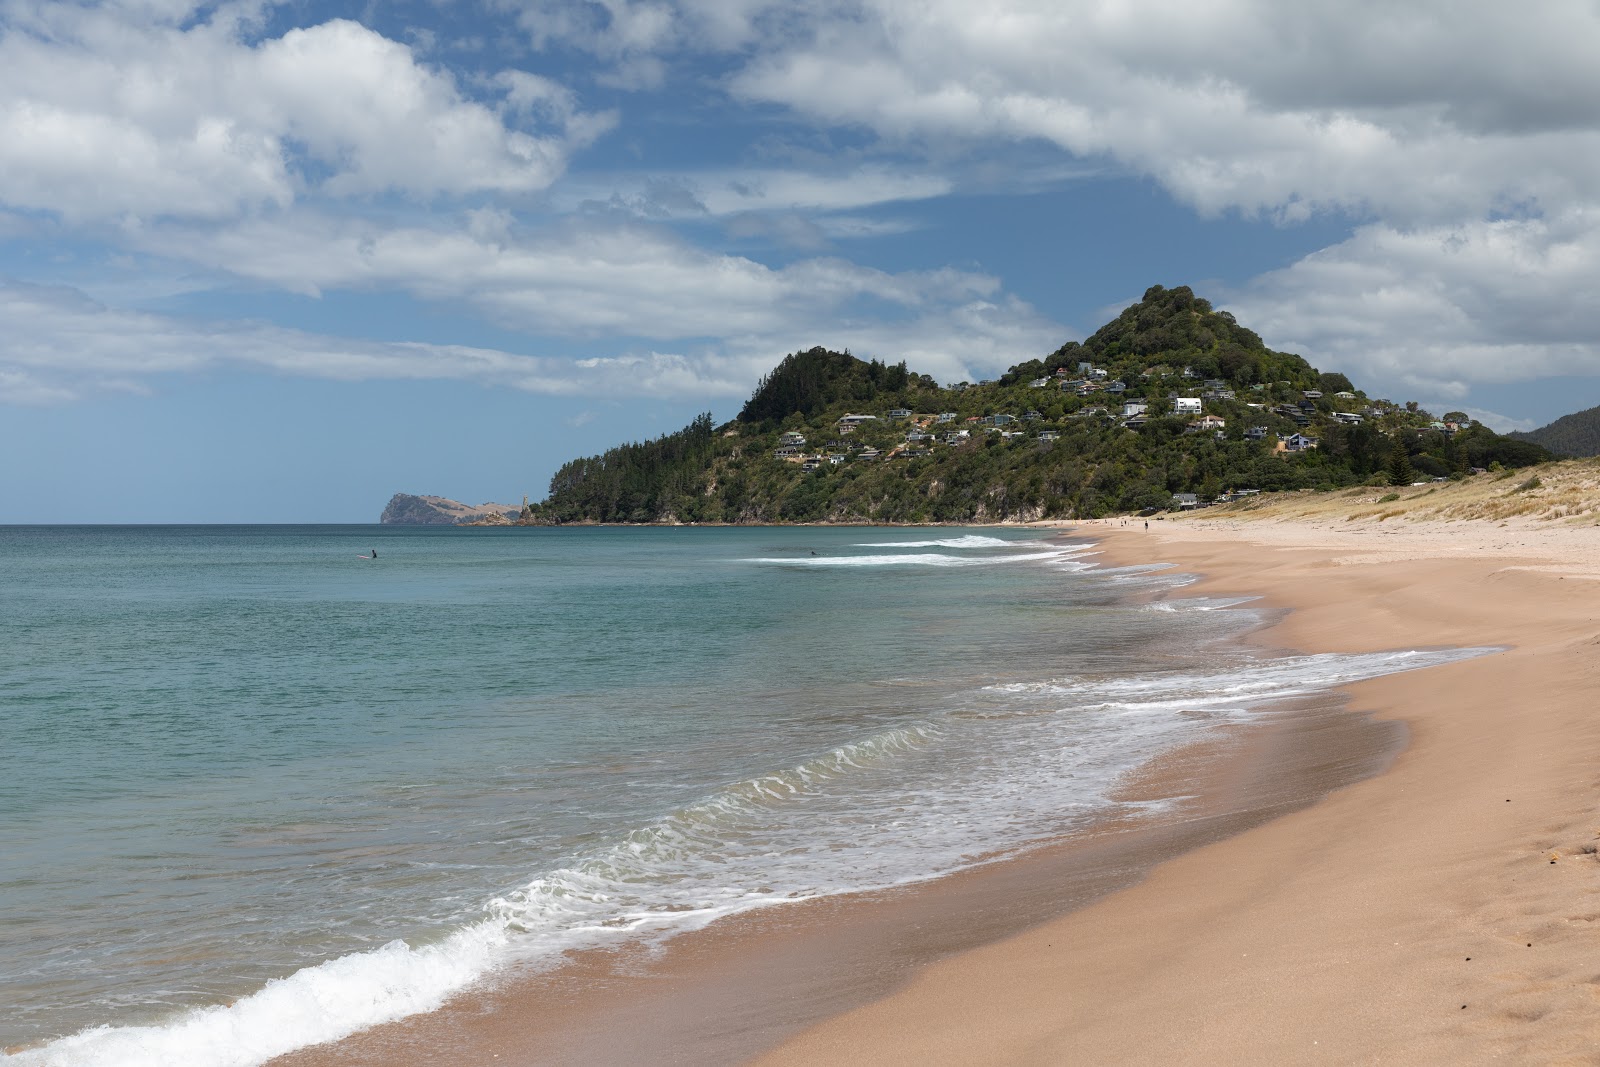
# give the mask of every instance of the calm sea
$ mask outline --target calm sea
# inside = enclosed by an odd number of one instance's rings
[[[1157,753],[1255,715],[1270,700],[1461,655],[1435,652],[1265,658],[1231,640],[1262,620],[1247,603],[1184,597],[1182,576],[1156,569],[1098,569],[1088,547],[1036,531],[866,528],[473,529],[266,526],[0,528],[0,1043],[12,1064],[245,1064],[422,1010],[507,962],[536,963],[570,947],[672,935],[730,913],[807,897],[920,881],[1025,849],[1112,811],[1117,779]]]

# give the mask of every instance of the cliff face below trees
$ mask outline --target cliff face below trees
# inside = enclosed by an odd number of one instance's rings
[[[495,519],[515,520],[522,510],[519,506],[494,503],[486,503],[475,506],[438,496],[396,493],[387,504],[380,518],[380,523],[388,525],[457,525]]]

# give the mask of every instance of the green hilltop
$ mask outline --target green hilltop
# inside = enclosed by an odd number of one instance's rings
[[[1543,427],[1528,432],[1513,432],[1507,436],[1537,444],[1559,455],[1573,457],[1586,457],[1600,455],[1600,407],[1591,407],[1559,418]]]
[[[1247,490],[1325,489],[1467,476],[1474,468],[1527,466],[1551,458],[1544,447],[1498,435],[1456,411],[1437,419],[1417,406],[1370,399],[1341,374],[1320,372],[1298,355],[1269,350],[1257,335],[1185,288],[1155,287],[1090,337],[1014,367],[992,381],[944,386],[905,367],[818,348],[788,355],[760,384],[735,420],[718,428],[706,414],[678,432],[566,463],[553,476],[548,497],[527,518],[540,523],[607,522],[972,522],[1092,517],[1184,506]]]

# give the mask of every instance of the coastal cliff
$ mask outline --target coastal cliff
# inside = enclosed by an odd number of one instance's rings
[[[523,509],[516,506],[489,502],[475,506],[439,496],[396,493],[384,508],[379,522],[388,525],[459,525],[487,520],[499,524],[498,520],[509,522],[517,517]]]

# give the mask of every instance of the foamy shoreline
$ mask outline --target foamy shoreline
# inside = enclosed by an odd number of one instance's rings
[[[956,951],[974,949],[1050,919],[1136,880],[1153,864],[1315,801],[1329,790],[1371,773],[1394,753],[1397,734],[1329,706],[1320,712],[1286,716],[1201,752],[1176,752],[1148,767],[1129,788],[1133,796],[1204,795],[1179,818],[1139,829],[1111,826],[1036,854],[884,894],[869,893],[804,903],[721,921],[705,931],[679,939],[642,969],[623,952],[582,956],[559,973],[503,982],[428,1016],[372,1031],[325,1050],[307,1050],[279,1061],[286,1064],[437,1062],[443,1048],[476,1061],[498,1057],[509,1062],[640,1062],[652,1054],[692,1062],[737,1062],[817,1019],[880,998],[920,970]],[[1342,755],[1336,762],[1325,758],[1329,745]]]
[[[1174,1062],[1187,1063],[1589,1061],[1600,1041],[1600,999],[1594,991],[1592,890],[1598,876],[1594,755],[1600,747],[1600,724],[1592,714],[1593,653],[1600,631],[1600,532],[1593,527],[1481,522],[1374,524],[1242,521],[1219,515],[1141,525],[1085,524],[1115,562],[1162,558],[1206,576],[1194,590],[1211,595],[1257,594],[1293,611],[1270,637],[1307,651],[1357,651],[1425,645],[1505,644],[1506,654],[1350,686],[1356,707],[1405,721],[1413,739],[1389,772],[1344,789],[1315,806],[1166,862],[1141,883],[1027,933],[933,965],[894,995],[813,1028],[758,1061],[769,1064],[829,1062],[915,1063]]]

